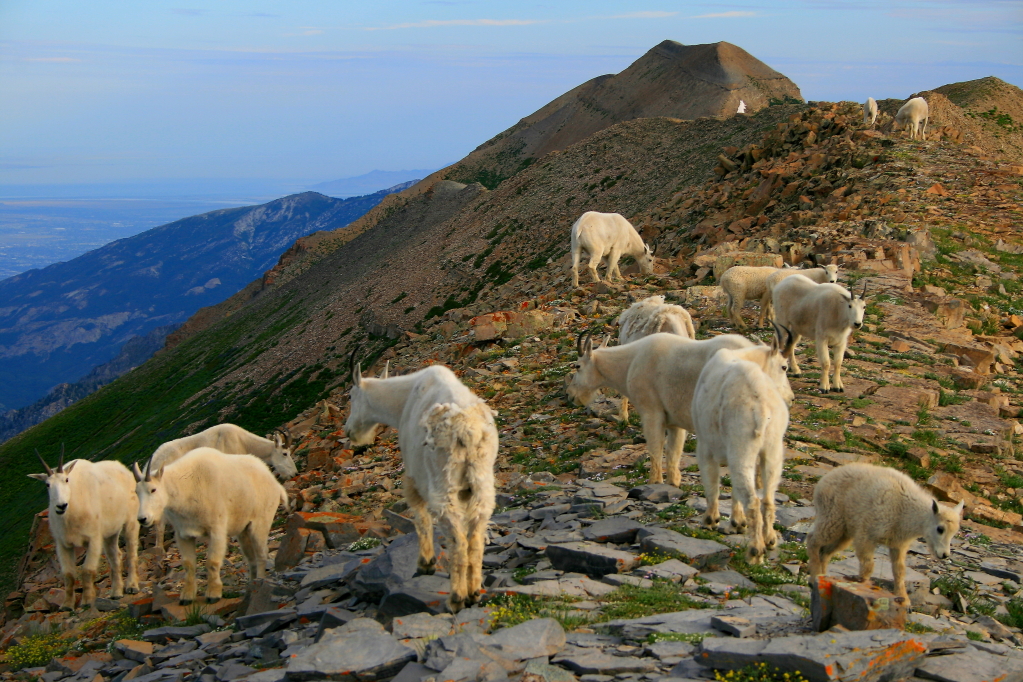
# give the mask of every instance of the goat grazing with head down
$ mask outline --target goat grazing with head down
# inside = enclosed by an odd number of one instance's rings
[[[581,335],[577,341],[578,359],[577,370],[566,382],[567,393],[579,405],[588,405],[599,388],[605,387],[613,389],[628,397],[639,413],[650,459],[650,483],[663,483],[662,456],[667,447],[667,476],[669,484],[677,486],[681,483],[680,460],[688,430],[693,430],[691,411],[694,389],[703,367],[713,354],[723,348],[739,349],[753,347],[752,342],[738,335],[721,335],[708,340],[694,341],[674,334],[656,333],[621,346],[593,348],[592,339]]]
[[[733,491],[732,527],[739,529],[745,526],[748,538],[748,557],[751,562],[760,562],[766,550],[777,545],[774,496],[780,480],[784,456],[784,436],[789,420],[788,408],[794,397],[786,376],[787,364],[786,356],[794,340],[790,333],[775,326],[775,336],[770,346],[762,344],[749,348],[720,350],[705,364],[695,388],[692,405],[692,418],[698,437],[696,455],[708,505],[703,523],[715,527],[719,521],[718,502],[721,465],[728,465]],[[758,479],[762,482],[759,496],[756,483]]]
[[[292,437],[289,431],[278,429],[272,435],[272,439],[261,437],[233,424],[224,423],[215,425],[199,433],[166,442],[155,450],[150,461],[154,470],[158,470],[198,448],[211,448],[223,454],[239,455],[244,454],[255,456],[271,467],[281,480],[288,480],[297,475],[297,466],[292,457]],[[164,548],[165,522],[161,518],[155,520],[156,533],[156,547]]]
[[[83,608],[90,606],[96,599],[95,585],[101,551],[107,558],[111,575],[111,599],[121,599],[124,593],[133,594],[138,592],[137,555],[139,532],[137,517],[139,503],[130,473],[122,463],[108,460],[95,463],[80,459],[64,464],[63,445],[57,469],[51,469],[36,451],[46,473],[28,475],[47,484],[49,497],[49,522],[64,583],[65,597],[60,610],[73,610],[75,606],[75,548],[85,546],[86,554],[81,573]],[[125,536],[127,555],[127,588],[123,584],[121,558],[118,543],[122,531]]]
[[[597,266],[605,259],[607,264],[606,278],[610,282],[614,280],[615,275],[622,279],[618,264],[620,257],[625,255],[634,257],[642,273],[649,274],[653,272],[653,255],[649,247],[645,245],[640,235],[626,218],[616,213],[602,213],[591,211],[583,214],[571,227],[571,242],[573,287],[579,287],[579,265],[583,250],[589,255],[588,269],[594,282],[600,282]]]
[[[220,573],[229,537],[237,537],[242,553],[248,563],[249,583],[266,575],[267,539],[278,506],[289,509],[288,496],[263,461],[251,455],[227,455],[211,448],[200,447],[167,465],[154,470],[151,457],[144,475],[136,462],[133,469],[139,501],[138,520],[142,525],[149,526],[157,519],[165,518],[173,526],[185,573],[185,581],[179,599],[179,604],[188,605],[196,598],[196,542],[201,538],[207,540],[207,603],[221,599],[223,588]]]
[[[789,361],[794,374],[799,375],[801,371],[795,359],[795,346],[803,336],[816,339],[817,357],[821,365],[820,388],[822,392],[832,391],[844,392],[844,385],[841,378],[841,369],[849,339],[853,330],[862,327],[865,305],[866,281],[861,295],[857,297],[838,284],[825,283],[819,284],[798,274],[784,279],[775,286],[773,294],[776,322],[792,331],[796,339],[789,353]],[[829,344],[833,346],[834,362],[834,382],[832,386],[830,375],[832,363],[829,354]]]
[[[655,333],[666,333],[675,334],[684,338],[695,339],[695,329],[690,313],[680,306],[665,303],[664,295],[657,295],[635,302],[619,316],[617,323],[619,327],[618,344],[623,345]],[[628,398],[623,396],[621,404],[620,419],[628,422]]]
[[[396,428],[405,471],[402,491],[413,512],[419,547],[418,572],[433,575],[436,565],[433,522],[440,522],[452,547],[450,553],[451,590],[448,601],[449,610],[455,612],[478,601],[482,590],[482,566],[487,526],[495,505],[494,471],[499,437],[491,409],[458,380],[451,370],[441,365],[432,365],[408,375],[390,378],[386,369],[380,379],[363,377],[359,366],[354,364],[349,416],[344,431],[354,446],[373,444],[381,424]]]

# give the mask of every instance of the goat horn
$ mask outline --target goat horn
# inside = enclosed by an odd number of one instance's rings
[[[863,293],[862,291],[861,298],[865,300],[865,297],[867,289],[867,280],[864,280]]]
[[[581,356],[583,352],[582,349],[582,345],[585,334],[585,332],[580,332],[577,337],[577,353]]]
[[[382,374],[382,378],[385,379],[389,378],[389,361],[388,359],[385,363],[385,367]]]
[[[151,469],[153,457],[151,456],[148,461],[146,467],[145,478],[144,480],[148,482],[152,480],[152,473]]]
[[[132,464],[132,472],[134,477],[137,482],[141,482],[145,479],[138,465],[137,461]]]
[[[38,450],[39,449],[35,449],[35,453],[36,453],[47,474],[48,475],[52,475],[53,471],[45,461],[42,457]]]
[[[356,362],[356,355],[362,344],[356,344],[356,345],[352,352],[350,356],[350,371],[354,371],[355,366]]]
[[[65,445],[62,441],[61,450],[59,462],[57,469],[57,473],[63,473],[64,460],[65,456]]]

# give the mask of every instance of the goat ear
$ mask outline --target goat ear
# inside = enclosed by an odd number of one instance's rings
[[[78,462],[78,460],[73,460],[72,462],[65,467],[63,473],[67,474],[71,472]]]
[[[961,516],[962,513],[964,509],[965,501],[961,500],[957,505],[954,510],[956,514]]]
[[[589,356],[592,352],[592,335],[587,334],[583,340],[582,345],[582,355]]]
[[[361,387],[363,383],[363,379],[360,365],[357,362],[354,367],[353,374],[353,386]]]
[[[610,334],[606,334],[602,340],[600,345],[599,348],[605,348],[607,347],[610,340],[611,336]]]
[[[49,474],[35,473],[33,474],[28,474],[27,476],[34,479],[45,482],[49,479]]]
[[[938,504],[936,500],[932,500],[932,513],[936,515],[938,514],[940,509]]]
[[[385,363],[385,367],[380,378],[385,379],[389,378],[389,361],[388,359]]]
[[[144,480],[144,477],[138,465],[138,462],[134,462],[132,466],[132,472],[134,477],[137,482],[140,482]]]

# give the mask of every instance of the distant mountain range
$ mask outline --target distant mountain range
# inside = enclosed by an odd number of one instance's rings
[[[392,191],[396,191],[393,186],[406,183],[410,185],[413,180],[417,181],[436,171],[437,169],[387,171],[375,170],[365,174],[311,185],[307,189],[335,197],[344,198],[365,195],[375,191],[381,187],[390,187]]]
[[[337,230],[365,214],[391,192],[406,188],[406,184],[351,199],[338,199],[311,192],[289,196],[262,205],[218,210],[180,220],[106,245],[68,261],[0,280],[0,402],[9,409],[26,406],[44,397],[54,386],[75,382],[96,367],[112,360],[132,337],[145,336],[157,327],[175,327],[201,308],[222,302],[269,269],[296,239],[319,230]],[[20,416],[14,421],[23,425],[27,420]],[[48,411],[41,407],[36,411],[40,416]]]

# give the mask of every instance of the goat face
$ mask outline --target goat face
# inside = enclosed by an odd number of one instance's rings
[[[143,476],[136,463],[133,467],[133,471],[136,481],[136,492],[139,502],[138,521],[143,526],[149,526],[162,517],[167,501],[167,491],[162,482],[163,468],[153,474],[147,467],[147,473]]]
[[[830,283],[837,283],[838,279],[838,266],[833,264],[823,265],[819,266],[827,273],[827,281]]]
[[[952,538],[958,530],[964,505],[962,501],[955,508],[938,505],[937,501],[932,501],[932,517],[928,523],[924,537],[932,554],[939,559],[947,559],[950,555],[950,545]]]
[[[42,481],[48,486],[49,506],[57,515],[63,515],[68,509],[71,499],[70,473],[78,461],[74,461],[65,466],[61,466],[47,474],[30,474],[29,477]]]
[[[636,258],[636,262],[642,274],[652,274],[653,272],[654,261],[652,252],[649,246],[644,245],[644,253]]]
[[[282,480],[288,480],[297,475],[297,466],[292,457],[290,448],[286,446],[285,442],[279,433],[274,433],[273,438],[275,447],[270,456],[270,462],[273,469]]]
[[[356,385],[351,389],[350,398],[350,413],[344,428],[346,436],[350,439],[353,446],[371,445],[376,439],[380,424],[372,419],[369,413],[368,400],[361,385]]]
[[[593,358],[592,339],[588,336],[578,341],[579,360],[572,365],[575,371],[566,378],[566,392],[579,406],[586,406],[591,402],[601,385],[601,376],[595,365]]]
[[[862,327],[865,308],[865,299],[854,297],[847,300],[847,317],[849,326],[858,329]]]

